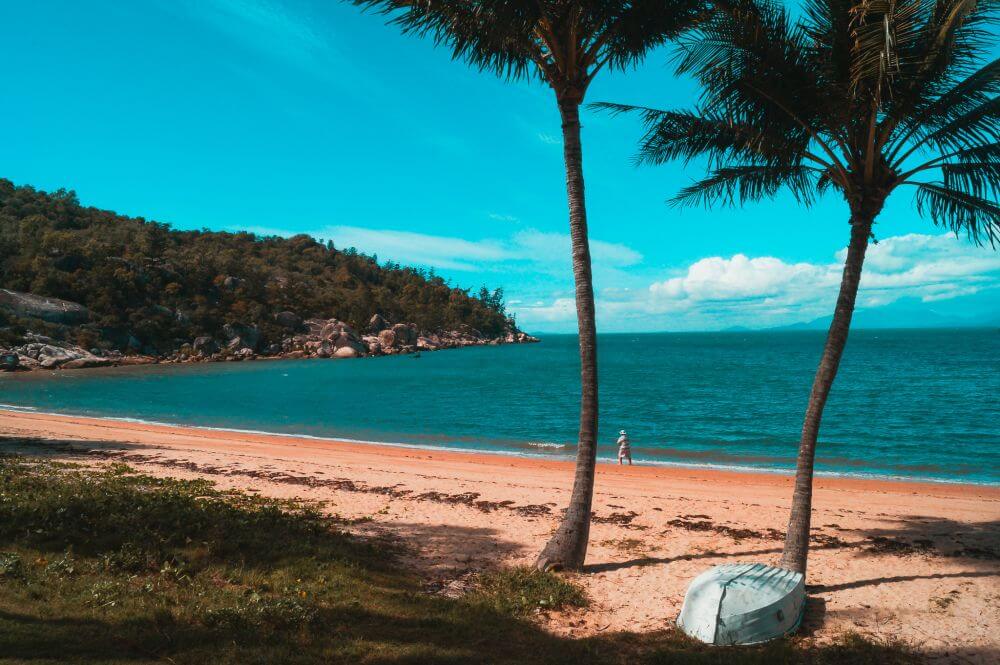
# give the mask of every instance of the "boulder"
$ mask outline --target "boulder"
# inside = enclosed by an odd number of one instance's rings
[[[223,281],[223,287],[228,290],[232,291],[238,288],[243,284],[244,280],[234,276],[226,276]]]
[[[38,350],[37,359],[41,368],[48,369],[56,368],[69,361],[83,357],[82,353],[75,353],[70,350],[50,345],[44,345]]]
[[[330,320],[321,330],[319,335],[320,339],[334,341],[339,338],[344,329],[344,324],[335,320]]]
[[[134,355],[132,356],[127,356],[123,357],[117,361],[117,364],[129,366],[132,365],[142,365],[153,364],[157,362],[156,358],[150,356],[138,355]]]
[[[0,371],[14,371],[20,368],[20,361],[18,353],[4,351],[6,352],[0,353]]]
[[[18,354],[18,369],[27,369],[29,370],[38,368],[39,365],[37,360],[29,356],[25,355]]]
[[[259,331],[255,326],[251,326],[240,323],[228,323],[222,328],[227,340],[227,348],[236,351],[244,349],[248,349],[252,351],[256,350],[260,340],[260,335]]]
[[[199,336],[193,340],[192,348],[195,353],[202,355],[211,355],[219,351],[219,346],[213,338],[208,336]]]
[[[94,356],[86,356],[88,357],[79,358],[65,362],[60,367],[60,369],[78,369],[107,366],[111,365],[113,361],[111,359]]]
[[[395,346],[397,340],[396,337],[395,331],[391,329],[387,329],[380,332],[378,336],[378,339],[382,349],[389,349]]]
[[[43,369],[51,369],[62,368],[71,369],[103,366],[113,364],[114,360],[91,353],[82,348],[66,344],[54,343],[50,344],[34,342],[18,348],[18,365],[38,366]]]
[[[377,335],[382,331],[390,327],[389,323],[380,315],[376,312],[371,318],[368,325],[368,332],[373,335]]]
[[[484,338],[484,335],[478,330],[466,324],[461,324],[457,330],[460,336],[468,340],[473,341],[479,340]]]
[[[396,342],[400,345],[415,345],[419,334],[415,324],[406,324],[400,323],[392,326],[391,330],[394,333]]]
[[[303,322],[306,329],[306,335],[312,337],[318,337],[323,329],[330,323],[324,319],[317,319],[313,318],[311,319],[307,319]]]
[[[337,349],[334,354],[334,358],[355,358],[361,355],[358,350],[351,346],[346,346]]]
[[[355,334],[353,330],[346,326],[337,336],[331,336],[330,341],[339,347],[347,345],[350,343],[360,343],[361,339]]]
[[[420,336],[417,340],[417,348],[421,349],[430,350],[435,350],[440,348],[440,344],[432,339],[424,336]]]
[[[274,318],[277,324],[282,327],[292,331],[298,331],[302,326],[302,319],[292,311],[283,311],[276,314]]]
[[[56,298],[47,297],[4,289],[0,289],[0,308],[21,317],[28,317],[37,318],[52,323],[74,325],[85,323],[90,318],[90,311],[85,307],[77,303]]]

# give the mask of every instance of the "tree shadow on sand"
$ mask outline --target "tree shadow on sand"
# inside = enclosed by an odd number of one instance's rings
[[[810,551],[841,550],[853,552],[853,556],[908,555],[920,555],[938,557],[962,562],[977,568],[985,567],[995,570],[1000,559],[1000,521],[976,522],[961,522],[941,518],[915,516],[896,519],[896,526],[865,529],[841,529],[841,534],[850,535],[850,539],[821,533],[813,533]],[[727,559],[768,555],[782,552],[782,547],[735,552],[711,551],[667,557],[642,557],[624,561],[591,564],[585,567],[586,573],[600,573],[630,568],[669,564],[678,561],[705,559]],[[780,540],[780,533],[755,534],[758,538],[774,541]],[[711,531],[713,526],[706,522],[699,530]]]
[[[938,517],[916,516],[905,516],[893,520],[893,526],[844,531],[862,535],[869,543],[867,554],[891,553],[905,555],[917,554],[955,559],[977,567],[985,566],[995,569],[1000,561],[1000,520],[980,522],[964,522]]]
[[[859,580],[837,584],[827,584],[807,585],[807,590],[811,592],[827,593],[866,587],[922,580],[935,580],[957,578],[963,578],[970,579],[975,578],[1000,577],[1000,570],[992,572],[984,571],[965,571],[945,573],[937,573],[922,575],[905,575],[889,576]]]

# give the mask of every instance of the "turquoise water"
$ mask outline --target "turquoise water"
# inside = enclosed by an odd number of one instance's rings
[[[388,357],[343,361],[320,360],[157,366],[3,375],[0,379],[0,403],[62,413],[135,418],[149,421],[571,458],[576,435],[579,383],[574,336],[547,336],[541,344],[474,348],[423,354],[422,358]],[[636,461],[779,470],[792,470],[801,422],[824,333],[787,332],[602,335],[600,339],[601,413],[601,456],[612,458],[617,430],[629,429]],[[825,472],[1000,484],[1000,429],[998,425],[1000,330],[854,330],[823,420],[817,468]]]

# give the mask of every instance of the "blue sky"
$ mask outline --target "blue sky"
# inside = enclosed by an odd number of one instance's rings
[[[0,176],[43,189],[74,188],[84,203],[187,228],[240,229],[279,234],[308,233],[403,263],[431,266],[461,286],[503,286],[522,326],[539,332],[575,329],[558,115],[550,91],[537,83],[506,83],[457,63],[428,40],[401,36],[378,15],[364,14],[345,3],[315,0],[150,0],[130,2],[49,0],[35,3],[7,3],[0,57],[5,63],[5,141],[0,154]],[[630,163],[639,129],[633,121],[584,112],[584,155],[600,329],[607,331],[716,329],[734,325],[761,327],[808,320],[829,313],[836,294],[838,253],[847,241],[846,210],[834,195],[807,211],[787,197],[741,209],[676,211],[664,200],[701,173],[678,165],[637,170]],[[862,307],[925,307],[951,314],[978,316],[1000,310],[1000,258],[994,250],[970,247],[915,216],[909,192],[899,192],[881,217],[861,298]],[[691,105],[696,90],[690,81],[673,77],[664,48],[631,73],[601,73],[587,101],[619,101],[667,108]]]

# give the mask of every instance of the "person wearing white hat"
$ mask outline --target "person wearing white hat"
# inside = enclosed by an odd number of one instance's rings
[[[632,458],[631,454],[630,441],[625,430],[624,429],[620,431],[620,435],[617,441],[617,445],[619,446],[618,455],[618,461],[620,465],[623,464],[623,460],[627,458],[629,465],[632,465]]]

